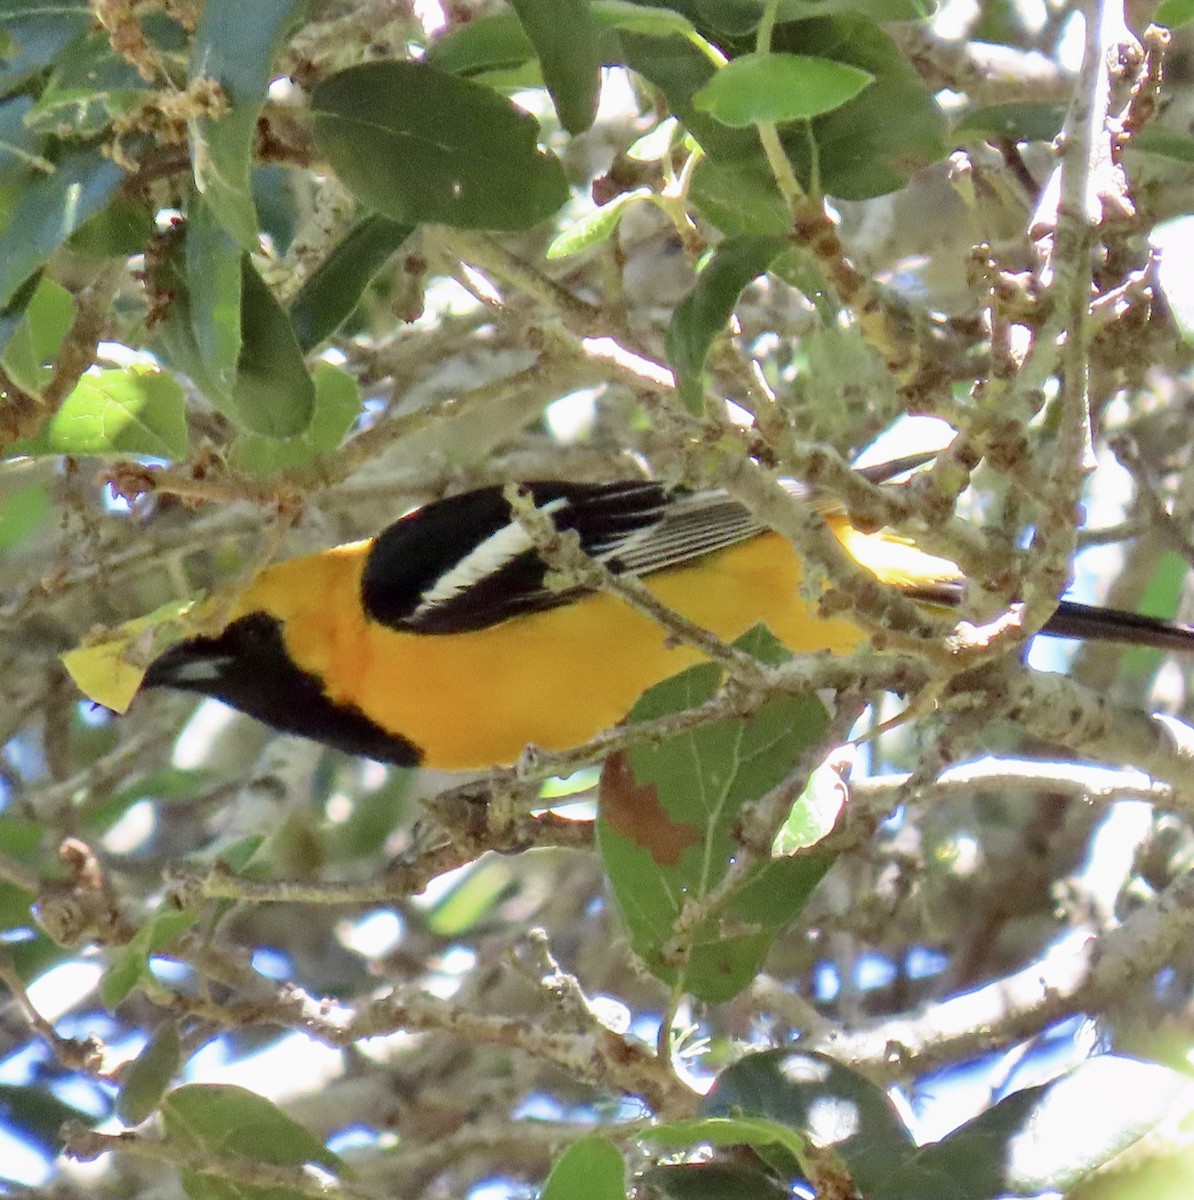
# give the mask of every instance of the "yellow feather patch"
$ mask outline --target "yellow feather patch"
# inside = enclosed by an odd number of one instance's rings
[[[833,522],[834,532],[848,553],[861,565],[886,584],[901,588],[930,587],[935,584],[960,582],[964,579],[961,571],[952,561],[920,550],[912,542],[888,532],[863,533],[843,522]]]

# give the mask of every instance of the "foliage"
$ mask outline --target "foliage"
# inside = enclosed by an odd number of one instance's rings
[[[861,1195],[879,1200],[1189,1195],[1191,875],[1188,667],[1141,646],[1021,650],[1070,580],[1126,609],[1177,616],[1190,576],[1191,387],[1189,2],[1159,6],[1174,35],[1128,30],[1108,3],[1083,57],[1079,6],[984,3],[955,38],[930,5],[899,0],[481,0],[384,6],[357,0],[6,0],[0,7],[0,474],[4,728],[0,792],[0,981],[9,1001],[0,1056],[0,1181],[64,1197],[516,1196],[535,1186],[548,1200]],[[368,536],[414,505],[475,486],[529,479],[607,479],[640,474],[728,490],[803,552],[808,597],[872,634],[853,657],[791,656],[762,629],[646,693],[613,735],[464,782],[357,760],[171,695],[134,695],[146,663],[270,560]],[[913,604],[875,583],[776,478],[801,477],[868,531],[885,527],[960,565],[971,582],[961,613]],[[878,487],[848,467],[869,445],[872,459],[945,449],[909,481]],[[600,678],[599,662],[561,661],[578,694]],[[662,613],[660,637],[696,637]]]

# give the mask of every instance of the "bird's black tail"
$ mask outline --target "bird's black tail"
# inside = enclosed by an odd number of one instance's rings
[[[1194,653],[1194,627],[1138,614],[1062,600],[1057,609],[1040,631],[1044,634],[1074,639],[1114,642],[1182,653]]]

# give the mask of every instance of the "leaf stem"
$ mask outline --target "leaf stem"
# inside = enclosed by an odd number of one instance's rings
[[[662,1015],[656,1042],[656,1054],[659,1060],[666,1065],[669,1070],[674,1072],[673,1047],[675,1021],[683,998],[682,984],[678,982],[673,988],[667,1006]]]
[[[776,124],[772,122],[759,122],[757,128],[763,150],[776,183],[790,210],[794,212],[796,207],[804,197],[804,192],[794,172],[782,145]],[[779,0],[767,0],[756,34],[756,53],[765,54],[770,53],[772,36],[777,15]]]
[[[778,11],[779,0],[767,0],[756,34],[756,53],[765,54],[770,51],[772,35]]]
[[[781,142],[775,122],[760,122],[757,127],[759,136],[767,161],[780,192],[788,206],[790,211],[794,211],[806,196],[795,174]]]

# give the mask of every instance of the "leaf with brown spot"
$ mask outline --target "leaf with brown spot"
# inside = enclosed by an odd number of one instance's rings
[[[599,791],[601,815],[613,831],[645,849],[659,866],[675,867],[684,849],[699,844],[702,833],[697,825],[673,821],[661,804],[657,787],[653,784],[640,782],[636,777],[628,755],[619,751],[606,761],[601,774]]]
[[[754,978],[775,937],[794,920],[833,859],[827,852],[761,861],[722,904],[677,939],[675,924],[686,902],[700,899],[719,887],[736,850],[735,834],[745,805],[762,797],[784,781],[807,749],[822,738],[829,718],[824,706],[812,695],[776,698],[748,718],[728,719],[686,732],[662,744],[638,746],[615,757],[603,772],[597,842],[633,946],[651,971],[670,986],[679,986],[707,1002],[733,997]],[[637,702],[628,719],[633,723],[692,708],[712,696],[721,680],[718,667],[707,664],[692,668],[654,687]],[[770,662],[785,652],[765,631],[753,631],[738,644]]]

